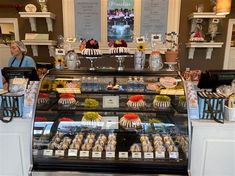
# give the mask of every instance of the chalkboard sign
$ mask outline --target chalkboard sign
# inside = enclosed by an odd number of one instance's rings
[[[146,36],[147,34],[150,40],[150,35],[154,33],[161,34],[164,36],[167,30],[167,22],[168,10],[168,6],[169,0],[142,0],[141,3],[141,30],[140,34]]]
[[[100,12],[101,6],[101,1],[99,0],[75,0],[75,17],[76,23],[75,21],[76,27],[76,37],[79,38],[84,38],[88,39],[90,38],[94,38],[99,41],[101,40],[101,10]]]

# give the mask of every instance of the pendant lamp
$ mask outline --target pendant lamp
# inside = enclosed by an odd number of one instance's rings
[[[219,15],[226,15],[230,13],[231,9],[231,5],[232,1],[231,3],[232,0],[216,0],[216,14]]]

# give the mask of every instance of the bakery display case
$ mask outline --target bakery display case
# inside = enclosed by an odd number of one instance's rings
[[[33,173],[60,171],[69,171],[73,172],[84,171],[104,172],[147,173],[187,174],[188,165],[189,133],[187,106],[185,95],[184,83],[177,71],[159,71],[155,72],[149,71],[138,71],[130,70],[118,71],[107,68],[90,71],[81,69],[77,70],[50,70],[45,76],[41,82],[34,119],[33,128],[32,153],[33,157]]]

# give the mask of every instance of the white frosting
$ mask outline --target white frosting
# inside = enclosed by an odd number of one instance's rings
[[[166,108],[170,107],[170,102],[165,102],[154,100],[153,103],[153,107],[156,108]]]
[[[75,98],[60,98],[58,102],[60,104],[65,105],[69,105],[77,103],[76,102]]]
[[[102,53],[100,49],[92,49],[86,48],[82,50],[81,53],[82,55],[89,56],[97,56],[102,55]]]
[[[113,47],[109,49],[109,53],[112,54],[129,54],[129,48],[125,47],[119,47],[115,48]]]
[[[127,105],[129,108],[136,109],[144,108],[146,106],[146,102],[142,100],[135,102],[134,102],[130,100],[128,100]]]

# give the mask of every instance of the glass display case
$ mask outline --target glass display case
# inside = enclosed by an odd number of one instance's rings
[[[33,172],[48,171],[69,171],[73,172],[80,171],[108,172],[149,173],[164,173],[187,174],[188,160],[189,138],[188,119],[184,85],[183,81],[177,72],[173,71],[159,71],[155,72],[145,71],[138,72],[133,70],[118,71],[110,69],[88,71],[90,70],[50,70],[46,75],[41,82],[40,90],[38,95],[37,104],[33,126],[33,141],[32,145],[33,161]]]

